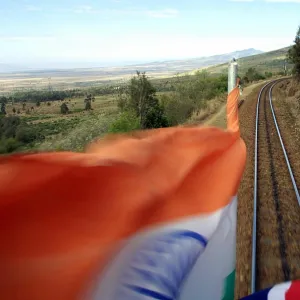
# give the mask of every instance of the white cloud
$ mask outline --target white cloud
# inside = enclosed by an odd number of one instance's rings
[[[179,15],[179,11],[175,9],[166,9],[162,10],[151,10],[147,11],[147,15],[154,18],[170,18],[177,17]]]
[[[43,10],[39,7],[34,5],[29,5],[25,6],[25,9],[28,11],[39,11]]]

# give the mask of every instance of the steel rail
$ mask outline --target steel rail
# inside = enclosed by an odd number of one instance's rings
[[[255,136],[255,142],[254,165],[254,187],[253,210],[253,214],[252,237],[252,252],[251,275],[251,293],[255,293],[256,291],[256,257],[257,235],[257,183],[258,165],[257,160],[258,162],[258,137],[259,115],[259,111],[260,101],[262,94],[266,87],[272,83],[269,82],[262,87],[258,96],[256,110]]]
[[[275,113],[273,108],[272,99],[272,92],[273,88],[277,83],[276,81],[271,87],[269,91],[269,97],[270,105],[273,117],[273,118],[278,135],[286,162],[294,189],[297,199],[299,205],[300,207],[300,197],[296,182],[294,177],[293,173],[289,160],[285,147],[283,141],[280,131],[277,121]]]
[[[253,208],[253,215],[252,238],[252,253],[251,276],[251,292],[254,293],[256,292],[256,271],[257,267],[256,265],[257,243],[257,193],[258,171],[258,140],[259,112],[260,102],[263,91],[270,85],[269,96],[270,106],[273,117],[274,122],[278,135],[285,158],[291,179],[297,199],[299,205],[300,207],[300,196],[292,170],[285,147],[282,138],[272,103],[272,91],[274,87],[278,82],[282,81],[282,79],[269,82],[262,87],[258,96],[257,103],[256,112],[255,135],[255,143],[254,166],[254,185]]]

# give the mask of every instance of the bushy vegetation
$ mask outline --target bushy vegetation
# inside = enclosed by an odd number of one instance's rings
[[[139,124],[141,129],[150,128],[157,128],[177,125],[186,122],[194,112],[205,107],[208,101],[222,94],[226,93],[227,89],[227,76],[222,76],[212,77],[206,71],[198,72],[194,75],[177,76],[168,82],[165,82],[164,87],[168,92],[163,94],[158,98],[154,87],[144,74],[137,73],[137,76],[131,79],[129,86],[121,88],[118,95],[118,105],[121,111],[130,112],[135,112],[134,117],[140,120]],[[128,118],[133,115],[128,113],[125,117],[121,116],[121,120],[117,122],[119,132],[123,132],[128,126]],[[124,128],[120,129],[120,124],[124,124]],[[134,119],[132,124],[136,124]]]
[[[92,102],[95,99],[94,96],[99,95],[99,96],[104,95],[110,95],[114,93],[116,89],[116,85],[108,85],[106,86],[96,87],[92,87],[88,89],[81,89],[59,90],[27,90],[17,91],[12,93],[8,96],[0,96],[0,103],[6,103],[10,102],[15,103],[21,102],[26,104],[26,102],[30,102],[35,103],[39,107],[42,102],[49,102],[46,104],[50,106],[52,101],[57,101],[61,100],[62,101],[69,98],[90,97]]]
[[[161,102],[165,110],[168,121],[170,125],[177,125],[185,122],[196,111],[205,108],[208,101],[218,96],[227,92],[227,76],[212,77],[207,72],[203,71],[202,72],[198,72],[194,75],[187,75],[182,78],[178,77],[177,81],[174,85],[174,91],[163,95],[161,98]]]
[[[126,128],[131,126],[143,129],[157,128],[164,127],[168,127],[168,121],[165,115],[164,108],[161,104],[156,94],[156,90],[147,77],[145,73],[136,72],[138,74],[131,79],[129,85],[119,89],[118,104],[122,112],[118,120],[114,123],[112,125],[111,131],[126,132]],[[133,121],[129,125],[128,118],[133,115]],[[134,125],[137,121],[138,126]]]
[[[66,103],[63,103],[60,107],[61,113],[63,114],[67,114],[69,111],[69,109]]]
[[[86,145],[88,144],[96,138],[100,138],[108,132],[110,125],[115,117],[114,113],[112,115],[108,114],[90,114],[84,118],[82,117],[67,123],[54,125],[56,129],[62,126],[61,130],[59,134],[54,134],[51,136],[48,135],[46,140],[41,144],[36,147],[40,150],[53,150],[60,151],[64,150],[73,151],[83,151]],[[68,120],[64,121],[67,122]]]
[[[6,103],[2,100],[4,102],[1,102],[1,108],[0,109],[2,110],[0,111],[2,115],[6,115]]]
[[[44,139],[44,135],[38,132],[31,126],[29,126],[26,122],[22,121],[20,117],[16,116],[5,116],[1,115],[0,118],[0,153],[9,153],[14,151],[26,145],[29,145],[36,141]]]
[[[27,91],[25,90],[23,91],[18,91],[13,93],[9,96],[3,96],[0,98],[0,102],[14,102],[12,103],[18,102],[22,102],[26,107],[26,102],[32,102],[36,103],[37,106],[39,106],[41,102],[63,100],[67,98],[82,96],[84,95],[83,91],[78,90],[56,91],[34,90]]]
[[[293,73],[297,80],[300,81],[300,25],[297,31],[294,43],[294,45],[289,49],[288,54],[288,58],[293,65]]]
[[[5,116],[1,115],[0,118],[0,154],[9,153],[21,150],[29,150],[34,148],[36,144],[41,142],[47,137],[71,130],[81,122],[81,119],[78,117],[66,119],[61,119],[50,122],[46,122],[32,123],[31,122],[37,119],[33,117],[27,117],[21,118],[18,116]]]
[[[243,78],[243,82],[246,83],[251,83],[255,81],[262,80],[272,77],[273,74],[269,72],[265,72],[265,75],[261,74],[254,68],[249,68],[246,73],[244,77]]]
[[[88,94],[84,100],[85,106],[85,108],[86,112],[88,110],[92,110],[92,103],[91,105],[92,100],[96,100],[95,99],[92,95],[93,94]]]
[[[138,118],[134,113],[126,111],[125,111],[120,114],[120,115],[110,126],[108,132],[111,133],[124,133],[140,129],[140,123]]]

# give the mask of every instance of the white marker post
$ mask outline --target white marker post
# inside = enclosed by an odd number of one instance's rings
[[[235,59],[232,59],[229,64],[228,71],[228,94],[235,88],[237,83],[238,65]]]

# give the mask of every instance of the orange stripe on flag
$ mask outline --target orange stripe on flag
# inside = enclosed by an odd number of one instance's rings
[[[237,85],[230,93],[228,96],[227,103],[227,126],[228,130],[235,132],[238,132],[240,135],[239,125],[238,106],[239,91],[239,87]]]
[[[237,88],[228,97],[228,132],[215,128],[169,128],[137,133],[129,137],[123,136],[109,137],[90,146],[86,153],[55,153],[8,156],[0,158],[0,263],[1,267],[0,280],[0,294],[2,299],[41,299],[45,300],[76,299],[85,291],[88,285],[116,244],[123,239],[149,226],[172,221],[185,217],[213,212],[227,205],[236,193],[244,168],[246,156],[245,145],[236,133],[238,129],[237,102]]]

